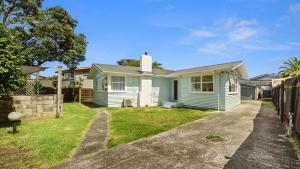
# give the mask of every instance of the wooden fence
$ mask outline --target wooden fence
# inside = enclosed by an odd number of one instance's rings
[[[63,90],[62,88],[62,93],[64,96],[64,101],[70,102],[68,101],[74,101],[78,102],[80,97],[79,89],[80,88],[75,88],[73,91],[73,88],[64,88]],[[93,100],[93,89],[87,89],[83,88],[80,90],[81,92],[81,102],[92,102]]]
[[[292,129],[298,133],[299,135],[300,133],[300,76],[298,77],[292,78],[284,80],[278,85],[274,87],[273,86],[272,95],[272,99],[275,106],[277,110],[279,116],[282,122],[285,122],[287,125],[291,121],[293,125]]]

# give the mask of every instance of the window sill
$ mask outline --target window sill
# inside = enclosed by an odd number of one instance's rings
[[[95,93],[107,93],[109,91],[95,91]]]
[[[188,93],[195,94],[215,94],[215,92],[202,92],[198,91],[200,92],[195,91],[191,91]]]
[[[229,92],[228,95],[237,95],[239,93],[237,92]]]
[[[109,91],[107,92],[114,93],[127,93],[127,91]]]

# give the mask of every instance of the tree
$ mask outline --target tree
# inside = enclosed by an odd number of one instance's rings
[[[22,42],[25,58],[25,64],[37,66],[49,61],[59,61],[64,63],[70,68],[76,67],[81,61],[85,60],[86,45],[87,45],[86,39],[84,35],[75,33],[75,29],[77,25],[77,21],[70,16],[67,11],[62,8],[57,6],[42,10],[41,7],[43,0],[0,0],[0,17],[4,26],[19,35],[17,38]]]
[[[122,59],[118,61],[117,60],[117,64],[123,66],[129,66],[136,67],[140,67],[140,61],[135,59]],[[162,64],[159,63],[155,61],[155,62],[152,63],[152,68],[159,69],[163,69]]]
[[[1,22],[0,24],[0,77],[0,94],[8,95],[10,92],[15,90],[19,87],[23,85],[25,82],[25,77],[22,75],[21,70],[21,65],[23,64],[24,60],[22,54],[22,46],[20,42],[12,35],[10,31],[5,28]]]
[[[280,76],[283,77],[289,77],[300,76],[300,59],[296,58],[298,57],[294,57],[289,59],[282,64],[285,66],[280,67],[281,71],[279,73]]]

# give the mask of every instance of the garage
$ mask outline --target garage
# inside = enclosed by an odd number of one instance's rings
[[[244,100],[254,100],[258,99],[256,97],[256,86],[254,86],[246,84],[241,84],[241,99]]]

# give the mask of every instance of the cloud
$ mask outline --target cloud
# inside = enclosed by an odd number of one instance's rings
[[[294,4],[289,7],[289,11],[293,13],[297,13],[300,12],[300,3],[296,4]]]
[[[256,19],[249,19],[251,20],[244,19],[240,19],[236,17],[230,17],[225,19],[225,23],[224,25],[229,28],[237,28],[241,27],[250,26],[257,25],[257,23]]]
[[[230,32],[229,32],[228,36],[228,40],[231,41],[244,41],[250,39],[256,35],[258,34],[258,30],[254,29],[255,28],[242,27],[237,29]]]

